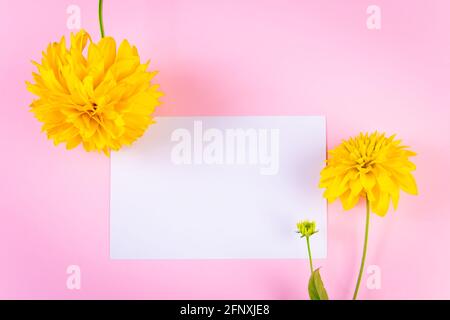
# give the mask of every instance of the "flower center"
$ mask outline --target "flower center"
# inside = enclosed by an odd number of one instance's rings
[[[84,105],[84,112],[91,117],[97,116],[100,111],[101,113],[101,109],[100,107],[96,102],[90,101]]]
[[[366,157],[362,157],[357,160],[358,164],[361,169],[370,169],[372,167],[374,159]]]

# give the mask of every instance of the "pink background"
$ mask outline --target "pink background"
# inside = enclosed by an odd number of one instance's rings
[[[368,290],[364,282],[359,296],[366,299],[395,298],[450,298],[450,204],[448,193],[450,153],[450,1],[421,1],[376,0],[382,11],[382,30],[373,32],[366,28],[366,9],[373,1],[223,0],[105,1],[104,14],[106,33],[120,39],[127,38],[138,47],[142,58],[151,58],[159,74],[156,78],[166,95],[158,114],[169,115],[327,115],[329,148],[341,140],[362,130],[379,130],[397,134],[418,153],[416,174],[420,193],[419,197],[403,196],[398,211],[392,211],[384,218],[373,217],[367,262],[380,266],[382,273],[381,290]],[[291,299],[307,298],[308,265],[306,260],[152,261],[109,261],[109,160],[100,154],[86,153],[80,149],[69,152],[62,146],[54,147],[40,130],[40,125],[28,111],[32,96],[25,89],[24,81],[30,79],[33,68],[29,59],[37,59],[48,43],[68,34],[66,7],[73,3],[81,6],[82,26],[98,40],[97,1],[12,1],[1,0],[0,5],[0,29],[2,44],[0,52],[1,109],[0,120],[0,298],[54,298]],[[337,202],[329,206],[328,258],[314,263],[321,266],[325,283],[331,298],[351,298],[361,253],[364,224],[363,205],[345,214]],[[66,267],[72,264],[80,265],[82,274],[82,287],[79,291],[66,289]]]

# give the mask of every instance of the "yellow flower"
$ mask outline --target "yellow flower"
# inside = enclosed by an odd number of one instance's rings
[[[314,234],[318,232],[317,230],[316,232],[316,225],[314,221],[310,221],[306,220],[305,221],[301,221],[297,223],[297,227],[298,231],[297,232],[303,236],[301,237],[309,237]]]
[[[381,216],[386,214],[391,200],[395,210],[398,204],[400,189],[410,194],[417,195],[416,183],[411,171],[415,170],[415,166],[408,158],[417,155],[401,144],[401,140],[395,140],[395,135],[388,138],[383,134],[376,132],[370,135],[366,133],[342,142],[339,146],[329,152],[329,156],[326,167],[322,170],[319,187],[326,188],[323,196],[332,202],[339,197],[345,210],[351,209],[357,204],[361,197],[367,197],[373,212]]]
[[[94,43],[88,33],[82,30],[71,35],[70,48],[66,48],[66,42],[63,36],[60,42],[51,43],[43,54],[41,64],[33,62],[39,73],[33,73],[34,84],[27,82],[28,90],[39,97],[31,103],[31,110],[39,121],[43,122],[43,129],[56,145],[63,141],[69,150],[82,143],[86,151],[99,150],[109,155],[110,150],[118,150],[124,145],[129,145],[143,134],[150,124],[154,122],[151,115],[159,103],[158,99],[162,94],[156,85],[150,83],[156,72],[147,72],[149,62],[142,64],[136,48],[124,40],[116,51],[115,39],[108,37],[102,38],[98,43]]]

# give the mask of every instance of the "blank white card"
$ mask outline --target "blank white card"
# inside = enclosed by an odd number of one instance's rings
[[[129,147],[111,155],[110,252],[113,259],[270,259],[307,258],[306,242],[296,233],[296,222],[305,219],[315,220],[319,231],[312,239],[313,258],[325,258],[327,233],[326,203],[318,186],[320,171],[324,165],[326,150],[326,130],[324,117],[159,117],[142,138]]]

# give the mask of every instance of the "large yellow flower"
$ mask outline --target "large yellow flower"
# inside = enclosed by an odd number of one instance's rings
[[[38,69],[38,73],[33,73],[35,84],[27,83],[28,90],[39,97],[31,103],[31,110],[39,121],[43,122],[42,130],[56,143],[65,142],[68,150],[82,144],[86,151],[99,150],[109,155],[110,150],[117,150],[124,145],[129,145],[143,134],[147,128],[153,121],[151,114],[159,103],[158,98],[162,95],[157,86],[150,83],[156,72],[147,72],[149,62],[141,64],[137,49],[124,40],[116,51],[116,41],[110,37],[102,38],[98,43],[94,43],[88,33],[82,30],[71,35],[70,48],[67,48],[64,36],[60,42],[51,43],[43,54],[41,63],[32,62]]]
[[[410,194],[417,194],[417,186],[411,171],[415,170],[415,165],[409,160],[409,156],[415,156],[414,152],[408,150],[408,147],[402,146],[400,140],[395,140],[395,136],[387,137],[383,134],[375,132],[370,135],[366,133],[342,142],[339,146],[329,152],[329,156],[326,167],[322,170],[319,187],[326,188],[323,196],[332,202],[339,197],[345,210],[353,208],[362,197],[367,197],[372,211],[382,217],[386,214],[391,200],[395,210],[398,204],[400,189]]]

